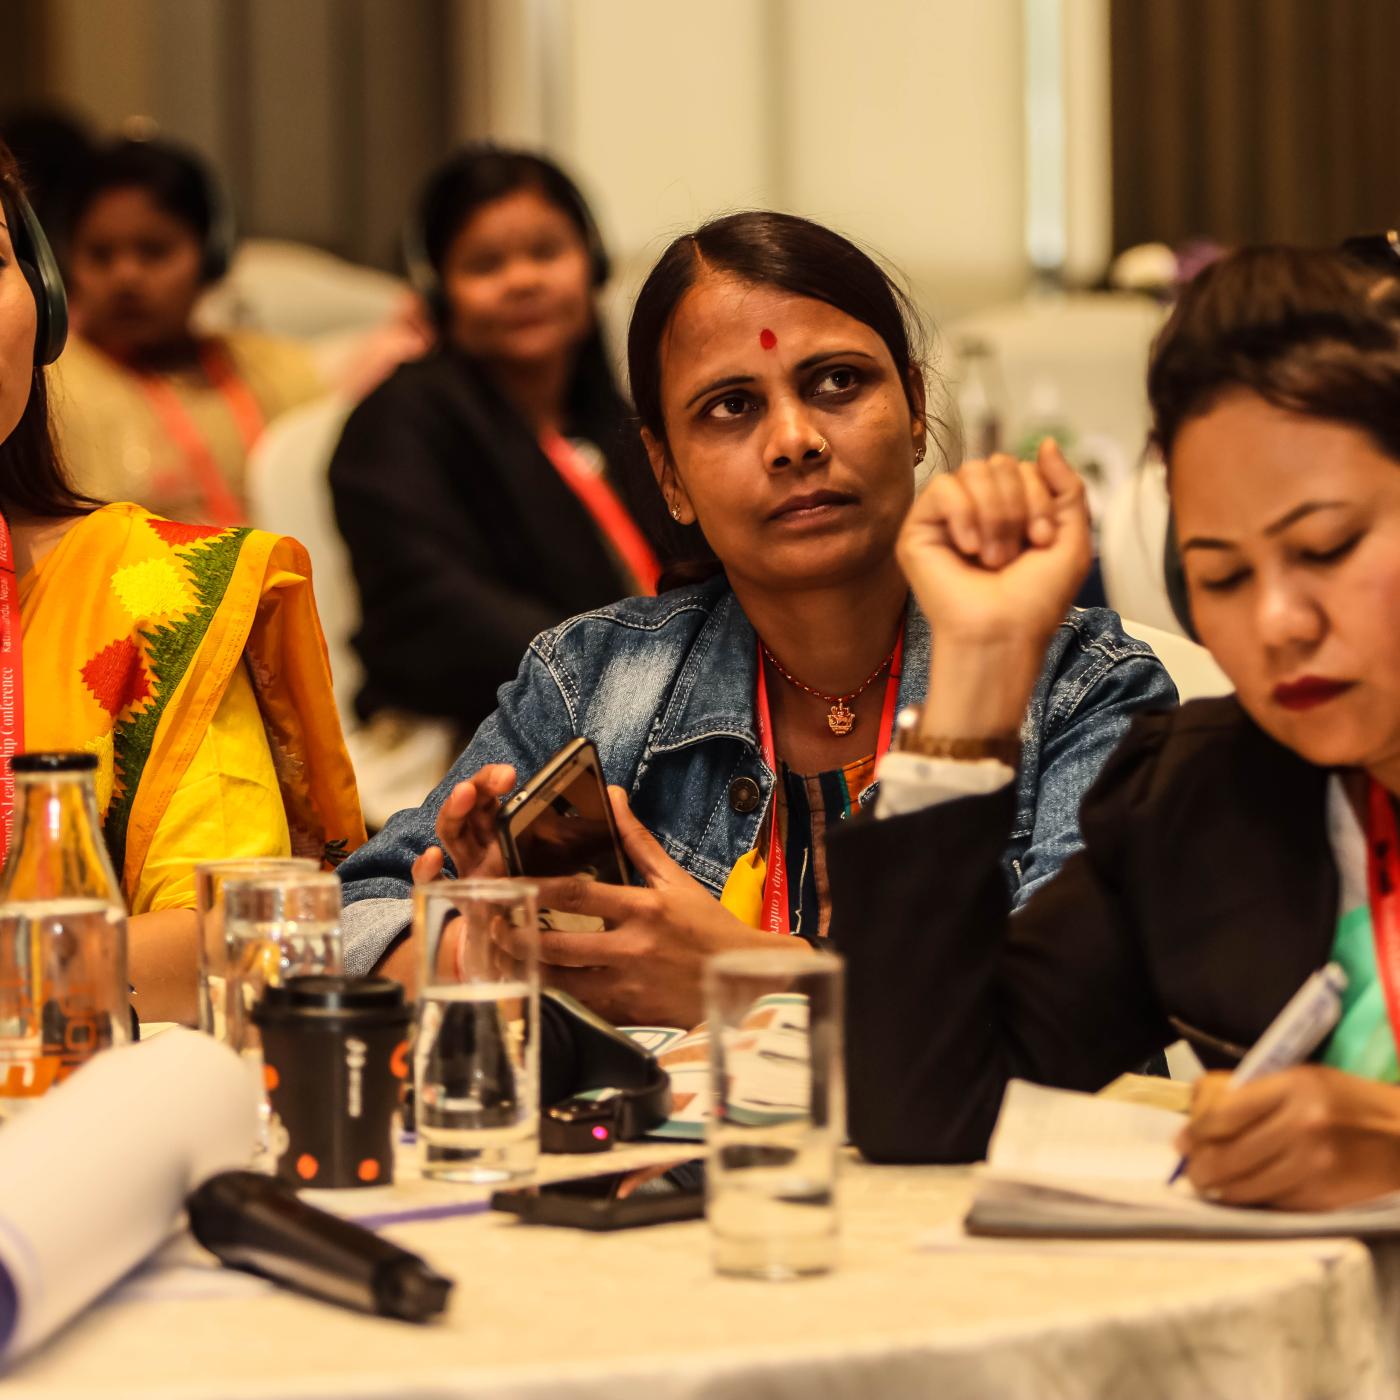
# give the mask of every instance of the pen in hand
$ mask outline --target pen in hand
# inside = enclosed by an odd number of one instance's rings
[[[1304,1062],[1336,1026],[1341,1014],[1341,997],[1347,986],[1347,977],[1339,964],[1331,962],[1308,978],[1233,1071],[1229,1080],[1231,1087],[1239,1087],[1270,1074],[1291,1068]],[[1186,1170],[1188,1159],[1184,1154],[1166,1184],[1175,1184]]]

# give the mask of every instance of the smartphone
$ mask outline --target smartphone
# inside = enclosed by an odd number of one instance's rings
[[[693,1159],[595,1176],[570,1179],[549,1184],[495,1192],[491,1201],[492,1208],[518,1215],[523,1222],[605,1231],[700,1218],[704,1212],[703,1159]]]
[[[507,868],[512,875],[536,878],[575,876],[611,884],[626,884],[625,864],[596,748],[590,740],[579,737],[560,750],[502,806],[498,819],[498,835]]]

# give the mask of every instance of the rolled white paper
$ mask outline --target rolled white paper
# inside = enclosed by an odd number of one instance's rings
[[[212,1038],[187,1030],[172,1030],[149,1042],[103,1052],[0,1130],[0,1361],[7,1362],[35,1346],[161,1245],[177,1226],[187,1194],[211,1173],[248,1164],[257,1135],[258,1088],[238,1055]]]

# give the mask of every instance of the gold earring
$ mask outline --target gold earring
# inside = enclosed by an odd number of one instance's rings
[[[677,522],[681,522],[681,512],[679,508],[673,505],[670,509],[670,513],[673,519]]]
[[[926,452],[926,448],[924,444],[920,443],[915,450],[914,458],[916,465],[922,463],[925,458]]]

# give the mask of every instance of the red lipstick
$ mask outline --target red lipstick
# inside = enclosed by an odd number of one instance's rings
[[[1284,708],[1293,711],[1301,711],[1313,708],[1337,697],[1353,687],[1354,682],[1336,680],[1305,675],[1297,680],[1278,684],[1273,691],[1273,699]]]

